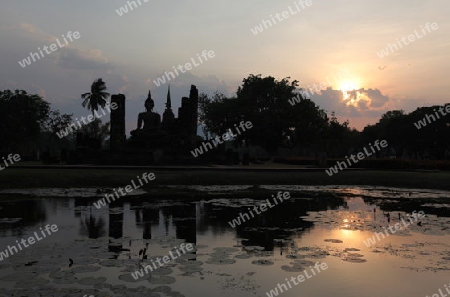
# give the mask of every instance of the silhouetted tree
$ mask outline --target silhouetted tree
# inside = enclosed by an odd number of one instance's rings
[[[290,82],[288,77],[279,81],[270,76],[262,78],[261,75],[250,75],[243,80],[243,85],[238,88],[237,93],[237,97],[239,104],[239,110],[242,115],[242,120],[251,121],[254,127],[245,133],[252,144],[256,144],[261,146],[273,153],[284,142],[288,141],[292,133],[291,128],[295,129],[293,107],[290,105],[288,100],[295,96],[294,92],[298,85],[298,81],[294,81]]]
[[[54,134],[55,134],[68,126],[72,123],[72,114],[61,114],[59,110],[53,110],[51,111],[50,111],[47,118],[43,124],[44,130],[48,131]]]
[[[10,151],[14,150],[27,149],[34,147],[38,141],[40,133],[49,115],[50,109],[50,104],[44,100],[39,95],[29,94],[23,90],[16,90],[13,92],[9,90],[0,91],[0,142],[1,150]]]
[[[443,106],[433,106],[429,107],[423,107],[419,108],[407,115],[408,126],[409,130],[404,131],[405,136],[409,140],[408,145],[408,149],[414,154],[423,158],[425,157],[426,153],[433,158],[440,159],[444,158],[445,152],[450,150],[450,117],[448,114],[444,116],[438,113],[439,119],[436,115],[436,111]],[[418,129],[414,124],[427,118],[427,115],[430,119],[429,123],[427,120],[427,125]],[[431,116],[434,116],[435,121],[431,120]]]
[[[43,130],[46,132],[47,136],[42,135],[42,141],[45,141],[45,145],[46,149],[51,156],[54,152],[56,150],[63,147],[67,147],[71,140],[73,140],[74,134],[70,134],[62,139],[55,134],[68,126],[72,123],[72,114],[61,114],[59,110],[53,110],[49,112],[47,119],[43,122]]]
[[[91,86],[91,92],[82,94],[81,97],[83,100],[82,106],[87,108],[91,110],[93,115],[94,115],[94,111],[98,110],[99,106],[103,108],[105,107],[107,101],[106,100],[110,95],[109,93],[105,92],[106,88],[105,83],[102,79],[103,78],[99,78],[93,82]]]
[[[357,141],[359,133],[355,130],[350,130],[348,126],[350,125],[348,120],[342,123],[343,124],[339,123],[334,111],[333,111],[329,120],[327,133],[326,138],[326,152],[329,157],[339,157],[348,154],[349,148],[357,146],[358,142]]]
[[[249,121],[253,124],[253,128],[238,136],[238,140],[245,140],[255,145],[259,145],[273,153],[278,147],[283,146],[301,145],[310,147],[323,145],[319,140],[327,128],[327,114],[317,106],[311,100],[303,98],[297,91],[298,81],[290,81],[290,78],[285,78],[279,81],[270,76],[262,78],[261,75],[251,75],[243,80],[243,85],[238,88],[236,98],[227,98],[221,94],[217,93],[210,98],[202,93],[199,102],[201,122],[206,126],[207,131],[220,135],[230,128],[235,131],[234,124],[238,126],[241,121]],[[296,96],[300,96],[302,100],[294,105],[289,104],[289,100]]]
[[[362,136],[366,143],[371,142],[376,139],[383,139],[387,140],[390,148],[394,149],[398,158],[408,155],[412,158],[419,158],[423,159],[427,156],[437,159],[443,159],[446,151],[450,150],[450,116],[444,116],[440,115],[440,118],[436,118],[435,113],[441,106],[420,107],[408,114],[401,110],[396,110],[385,112],[377,124],[366,126],[362,132]],[[415,124],[419,121],[422,121],[431,115],[435,116],[436,121],[426,122],[426,125],[418,129]]]
[[[213,133],[217,135],[221,135],[226,132],[228,128],[233,128],[232,124],[238,122],[242,115],[238,111],[239,106],[236,98],[227,98],[222,94],[217,92],[210,98],[205,94],[199,94],[199,122],[204,125],[204,131],[205,135],[209,132]]]
[[[94,119],[94,120],[86,125],[81,126],[80,132],[91,137],[96,139],[100,139],[102,143],[110,136],[110,123],[108,122],[104,124],[102,124],[101,120],[97,118]]]

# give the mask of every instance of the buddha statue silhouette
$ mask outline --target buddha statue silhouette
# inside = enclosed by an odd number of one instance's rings
[[[161,116],[157,113],[153,111],[154,105],[154,101],[151,97],[151,93],[149,90],[148,97],[144,104],[147,111],[139,113],[138,118],[137,125],[137,129],[131,131],[130,134],[134,136],[142,136],[158,134],[157,132],[159,131],[161,123]]]

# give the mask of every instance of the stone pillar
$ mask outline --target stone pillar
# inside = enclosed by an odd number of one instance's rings
[[[115,110],[111,109],[110,124],[110,151],[119,151],[123,150],[126,138],[125,133],[125,97],[122,93],[117,95],[111,95],[111,104],[113,103],[117,104],[117,108]]]
[[[195,85],[191,85],[190,93],[189,97],[182,97],[182,102],[181,106],[178,111],[178,118],[180,126],[187,148],[191,149],[195,148],[197,135],[198,113],[198,91]]]
[[[195,85],[191,85],[190,93],[189,97],[191,105],[191,112],[192,114],[190,120],[190,132],[191,140],[195,145],[195,140],[197,135],[198,119],[198,90]]]

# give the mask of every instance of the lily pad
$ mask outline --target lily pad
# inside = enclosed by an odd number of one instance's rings
[[[164,276],[154,277],[152,276],[149,281],[150,283],[155,284],[170,284],[175,283],[176,279],[174,277],[168,276]]]
[[[101,267],[97,266],[88,265],[84,266],[78,266],[74,268],[73,267],[73,272],[76,273],[84,273],[93,272],[97,271],[101,269]]]
[[[157,269],[150,273],[153,275],[168,275],[174,272],[173,271],[173,270],[169,268],[165,267],[161,267]]]
[[[180,270],[187,273],[192,273],[199,272],[203,270],[203,267],[197,266],[183,266],[179,268],[181,269]]]
[[[106,279],[105,277],[97,277],[99,278],[91,277],[86,277],[79,280],[78,283],[82,285],[94,285],[103,283],[107,280]]]
[[[236,261],[232,259],[226,258],[224,259],[212,258],[206,261],[207,264],[218,265],[223,265],[234,264]]]
[[[119,279],[126,282],[137,282],[147,280],[150,278],[150,274],[148,274],[144,273],[144,276],[141,277],[140,274],[136,280],[131,273],[127,273],[125,274],[119,275]]]
[[[326,239],[323,241],[327,242],[336,243],[343,243],[343,241],[338,239]]]

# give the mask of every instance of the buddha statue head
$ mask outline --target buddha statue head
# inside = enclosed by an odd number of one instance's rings
[[[147,99],[145,100],[145,104],[144,104],[147,111],[148,111],[152,112],[154,107],[155,106],[154,101],[151,97],[151,91],[149,91]]]

